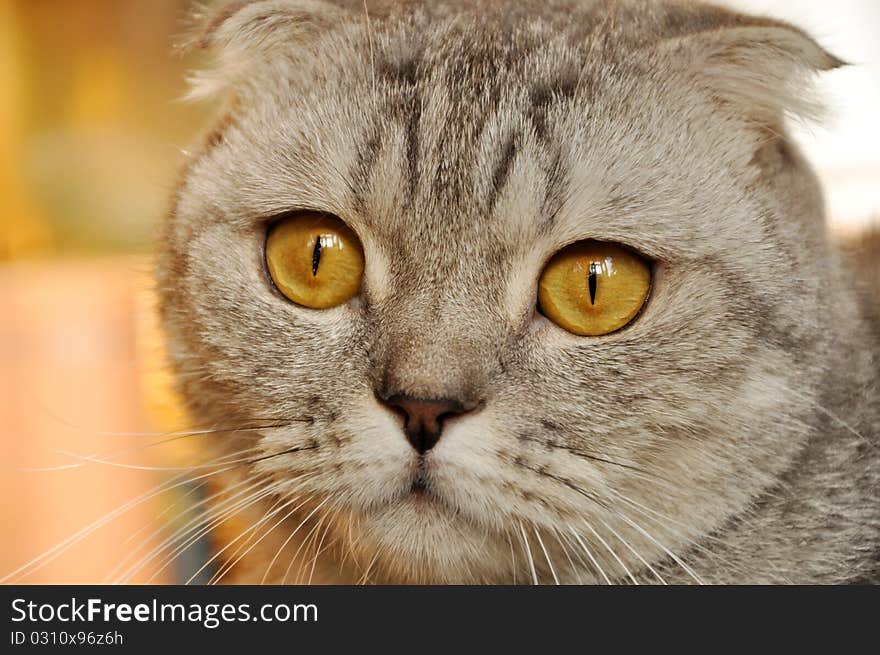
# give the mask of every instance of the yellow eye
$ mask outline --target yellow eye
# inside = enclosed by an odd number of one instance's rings
[[[608,334],[625,326],[639,313],[647,298],[651,283],[651,270],[647,261],[627,248],[610,243],[594,241],[586,241],[571,245],[558,253],[550,260],[540,278],[538,296],[540,309],[548,318],[567,331],[584,336],[596,336]]]
[[[340,305],[355,296],[359,290],[364,269],[364,254],[357,236],[339,219],[319,213],[304,212],[283,220],[272,227],[266,242],[266,260],[269,272],[277,288],[288,298],[297,304],[316,309],[322,309]]]

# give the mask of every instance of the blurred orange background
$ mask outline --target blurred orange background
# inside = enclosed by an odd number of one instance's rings
[[[145,493],[146,499],[38,568],[8,578],[16,582],[99,583],[134,561],[160,538],[156,528],[193,500],[185,488],[148,496],[170,473],[147,469],[193,460],[189,438],[155,446],[164,432],[189,428],[171,393],[154,318],[150,252],[184,151],[210,119],[210,108],[182,103],[187,72],[201,63],[196,55],[183,56],[173,47],[192,3],[187,0],[0,0],[0,421],[0,580],[79,531]],[[880,12],[876,0],[805,1],[797,0],[732,0],[734,4],[798,21],[837,54],[859,65],[830,75],[834,119],[827,130],[800,131],[803,145],[821,172],[836,225],[842,229],[861,225],[880,210],[880,133],[875,126],[880,97]],[[129,581],[184,582],[188,574],[177,562],[162,569],[161,560],[131,574]]]
[[[141,449],[125,457],[114,457],[113,462],[159,467],[181,459],[170,447],[143,447],[159,439],[147,436],[129,437],[122,433],[158,433],[185,427],[162,369],[161,344],[154,324],[150,256],[153,238],[186,146],[208,118],[205,108],[181,103],[187,71],[199,62],[181,56],[174,47],[188,3],[176,0],[141,2],[109,0],[0,0],[0,360],[0,521],[5,537],[0,544],[0,578],[168,478],[167,473],[86,462],[80,456],[106,456],[126,450]],[[167,493],[150,498],[21,581],[58,583],[101,582],[129,548],[150,542],[151,521],[176,499]],[[153,580],[167,583],[180,577],[170,565]],[[156,565],[131,579],[145,581],[158,571]]]

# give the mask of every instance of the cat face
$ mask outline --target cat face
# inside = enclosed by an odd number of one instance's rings
[[[450,3],[373,14],[311,2],[257,2],[219,16],[204,38],[223,52],[219,74],[202,85],[227,84],[235,96],[227,117],[185,171],[164,236],[159,275],[171,353],[184,397],[198,420],[211,425],[255,426],[249,475],[270,480],[278,497],[298,499],[352,549],[354,560],[372,561],[391,581],[624,580],[631,573],[665,566],[698,578],[677,556],[746,507],[787,466],[809,429],[823,362],[801,355],[822,349],[823,246],[821,204],[809,171],[778,131],[781,114],[796,103],[786,90],[799,73],[832,65],[832,60],[795,29],[709,9],[601,4],[500,7]],[[643,257],[650,270],[650,295],[638,315],[621,329],[597,336],[578,336],[551,320],[538,307],[538,283],[550,258],[569,245],[587,241],[620,244]],[[334,215],[353,231],[363,250],[364,272],[356,296],[337,306],[315,310],[290,301],[274,285],[266,264],[266,238],[274,224],[300,210]],[[438,429],[417,444],[406,428],[416,414]]]

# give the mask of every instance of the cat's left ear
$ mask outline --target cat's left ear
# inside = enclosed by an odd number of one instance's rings
[[[842,66],[846,63],[830,54],[804,31],[783,21],[751,17],[725,12],[725,18],[706,29],[666,40],[662,47],[676,50],[676,55],[684,55],[688,77],[709,92],[714,99],[753,121],[771,128],[779,127],[785,114],[810,120],[822,118],[823,106],[813,89],[816,74]]]
[[[309,56],[311,45],[324,33],[340,23],[345,15],[345,11],[323,0],[228,0],[206,14],[194,17],[195,26],[184,46],[209,52],[214,55],[216,65],[192,77],[189,98],[196,99],[212,96],[227,88],[233,88],[250,78],[253,74],[269,65],[290,62],[292,49],[300,57]]]

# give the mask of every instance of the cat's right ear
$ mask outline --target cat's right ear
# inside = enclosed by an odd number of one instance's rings
[[[748,117],[757,123],[779,130],[784,114],[803,119],[820,120],[824,108],[813,86],[816,74],[842,66],[845,62],[833,56],[802,30],[783,21],[747,16],[712,7],[689,17],[697,27],[691,30],[676,30],[674,35],[661,43],[660,48],[673,53],[678,61],[682,62],[690,82],[704,89],[720,104]]]
[[[200,99],[215,96],[247,79],[253,71],[270,64],[284,63],[284,58],[289,58],[290,44],[296,43],[299,54],[305,54],[317,37],[341,21],[345,11],[321,0],[231,0],[195,17],[196,25],[183,45],[187,48],[203,50],[214,54],[214,65],[191,76],[191,87],[187,99]]]

